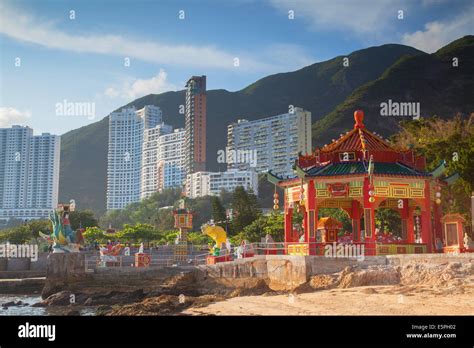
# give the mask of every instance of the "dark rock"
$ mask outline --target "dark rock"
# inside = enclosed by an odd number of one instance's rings
[[[60,292],[53,294],[43,301],[47,306],[66,306],[71,304],[70,300],[72,293],[69,291],[60,291]]]
[[[104,316],[108,314],[113,308],[112,306],[104,305],[100,306],[99,306],[96,311],[96,316]]]
[[[139,289],[131,292],[123,292],[112,290],[105,293],[98,293],[90,295],[91,301],[96,305],[104,305],[123,304],[137,302],[142,300],[145,296],[143,289]]]
[[[48,305],[42,301],[40,302],[38,302],[31,305],[31,307],[45,307]]]
[[[25,305],[21,300],[17,301],[18,302],[13,301],[7,302],[2,304],[2,307],[9,308],[7,307],[16,306],[20,306]],[[29,304],[25,304],[27,305]]]
[[[71,310],[70,310],[65,313],[66,316],[80,316],[80,312],[77,310],[73,310],[75,309]]]
[[[102,305],[98,307],[97,310],[103,311],[112,309],[112,307],[108,305]]]

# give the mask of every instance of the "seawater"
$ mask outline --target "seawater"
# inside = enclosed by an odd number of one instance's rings
[[[20,295],[0,294],[0,315],[5,316],[13,315],[22,316],[38,316],[59,315],[63,315],[71,307],[64,307],[60,306],[56,307],[31,307],[32,304],[37,303],[42,301],[41,296],[37,295]],[[90,316],[95,314],[95,308],[91,307],[81,307],[79,310],[81,316]],[[26,306],[22,305],[20,306],[11,306],[7,308],[1,307],[2,303],[14,301],[16,302],[21,301],[30,305]]]

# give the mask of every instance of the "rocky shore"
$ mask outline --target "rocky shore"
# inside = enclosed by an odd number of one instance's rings
[[[457,295],[461,298],[474,294],[474,260],[467,259],[463,262],[449,262],[442,264],[418,263],[409,263],[401,265],[373,265],[363,269],[356,264],[349,266],[338,272],[311,276],[308,281],[295,287],[291,290],[272,290],[269,279],[261,278],[217,278],[209,277],[199,269],[172,276],[153,288],[139,288],[132,291],[98,289],[94,291],[74,292],[64,290],[51,295],[34,306],[63,306],[68,308],[69,315],[75,315],[74,308],[84,306],[95,306],[97,315],[117,316],[154,315],[201,315],[234,314],[230,308],[229,314],[224,310],[213,311],[209,308],[219,308],[229,302],[240,301],[236,298],[251,298],[256,307],[249,308],[247,314],[255,314],[259,301],[273,301],[283,296],[286,302],[286,296],[323,296],[351,290],[361,294],[366,301],[368,296],[393,295],[415,296],[420,295],[440,296],[445,301],[451,298],[454,303]],[[343,301],[350,313],[351,301]],[[474,314],[472,305],[465,308],[468,313]],[[268,305],[261,308],[262,314],[269,310]],[[71,304],[71,296],[75,298]]]

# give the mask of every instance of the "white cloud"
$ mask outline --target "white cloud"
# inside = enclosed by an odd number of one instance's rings
[[[31,112],[27,111],[22,112],[12,107],[0,107],[0,127],[3,128],[11,127],[13,125],[24,125],[27,120],[31,117]]]
[[[150,94],[157,94],[172,90],[176,90],[178,88],[167,81],[167,73],[162,69],[160,69],[160,72],[155,76],[149,79],[137,79],[133,81],[130,80],[124,81],[120,87],[110,87],[105,90],[104,94],[109,97],[112,98],[120,97],[126,99],[133,99]]]
[[[267,74],[299,68],[304,64],[310,64],[315,62],[305,49],[294,44],[277,44],[263,47],[258,51],[251,51],[238,50],[230,52],[219,48],[214,45],[206,45],[172,44],[117,35],[92,33],[86,34],[69,33],[57,28],[53,23],[31,16],[0,2],[0,33],[17,40],[42,46],[51,49],[57,49],[71,52],[100,54],[116,56],[122,59],[126,58],[135,59],[162,65],[176,66],[190,68],[237,70],[244,72],[257,72]],[[113,88],[105,93],[111,97],[117,96]],[[234,58],[239,58],[239,67],[234,66]],[[286,52],[282,52],[286,47],[292,47]]]
[[[360,0],[356,1],[340,0],[301,0],[297,1],[291,0],[270,0],[270,3],[276,8],[284,13],[288,13],[289,9],[294,11],[295,19],[302,18],[309,22],[311,29],[327,29],[334,30],[349,31],[357,35],[370,35],[371,37],[382,33],[396,18],[399,10],[405,10],[404,1],[375,0]]]
[[[415,47],[426,52],[431,53],[436,51],[450,42],[468,34],[472,34],[474,31],[473,17],[474,19],[474,5],[468,8],[461,14],[447,21],[436,21],[425,24],[425,29],[422,31],[417,31],[413,33],[405,33],[402,38],[402,43]]]
[[[86,53],[107,54],[138,59],[144,61],[162,64],[167,64],[201,68],[235,69],[233,60],[235,56],[240,56],[241,68],[247,70],[258,70],[271,68],[271,64],[261,62],[245,54],[232,53],[226,52],[212,45],[204,46],[181,44],[174,45],[152,41],[147,41],[109,34],[99,35],[95,34],[85,35],[75,35],[64,32],[55,27],[50,23],[46,23],[27,15],[19,15],[18,12],[4,4],[0,4],[1,19],[0,24],[0,32],[12,38],[22,41],[37,44],[47,48]]]

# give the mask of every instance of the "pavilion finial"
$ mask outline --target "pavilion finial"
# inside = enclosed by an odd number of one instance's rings
[[[354,116],[355,122],[354,128],[360,128],[358,129],[364,128],[363,120],[364,118],[364,112],[361,110],[357,110],[354,112]]]

